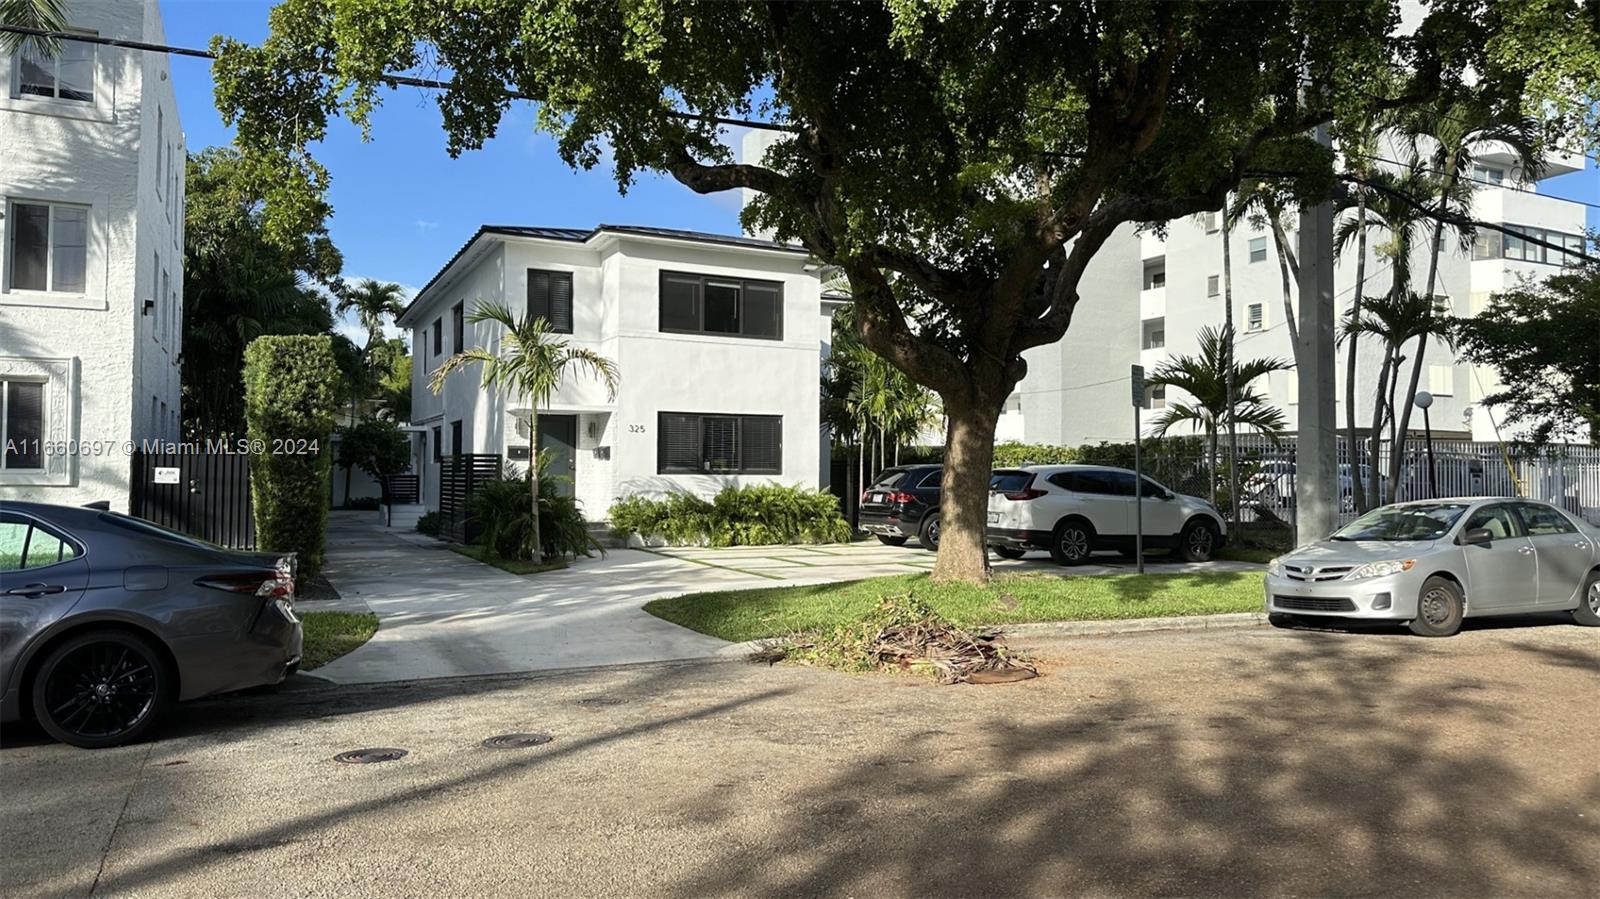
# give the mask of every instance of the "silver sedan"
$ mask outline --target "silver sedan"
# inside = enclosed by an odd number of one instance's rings
[[[1466,617],[1570,611],[1579,625],[1600,626],[1600,534],[1551,504],[1525,499],[1479,497],[1405,502],[1372,510],[1323,541],[1307,544],[1269,563],[1265,585],[1267,613],[1272,624],[1286,628],[1313,618],[1341,618],[1406,622],[1413,633],[1424,636],[1450,636],[1458,631]]]

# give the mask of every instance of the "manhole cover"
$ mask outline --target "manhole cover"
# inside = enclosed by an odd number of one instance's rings
[[[538,733],[511,733],[491,737],[484,740],[482,744],[485,748],[498,749],[526,748],[545,744],[552,740],[551,735]]]
[[[407,755],[407,751],[399,748],[365,748],[340,753],[333,757],[335,761],[348,764],[370,764],[397,760]]]

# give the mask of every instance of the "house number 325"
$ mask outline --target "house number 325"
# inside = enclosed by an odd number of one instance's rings
[[[642,424],[629,424],[629,433],[646,433],[646,426]]]

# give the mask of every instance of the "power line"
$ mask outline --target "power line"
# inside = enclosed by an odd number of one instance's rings
[[[80,42],[126,49],[164,53],[213,60],[219,57],[211,51],[72,32],[56,31],[0,24],[0,33],[10,33],[30,37]],[[666,114],[675,118],[763,130],[770,130],[793,133],[799,130],[798,126],[674,110],[667,110]],[[385,73],[378,79],[390,87],[405,86],[449,91],[457,87],[450,82],[398,74]],[[536,98],[516,90],[505,87],[504,95],[510,98],[537,102]]]

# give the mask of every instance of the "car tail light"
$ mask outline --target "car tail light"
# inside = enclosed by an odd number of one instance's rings
[[[268,573],[259,569],[215,574],[199,578],[195,581],[197,585],[245,595],[273,598],[282,598],[292,602],[295,594],[295,564],[292,556],[286,556],[278,561],[272,572]]]
[[[1006,499],[1014,501],[1026,501],[1041,497],[1046,495],[1046,491],[1034,488],[1029,488],[1019,491],[1007,492],[1003,494]]]
[[[908,503],[915,500],[914,494],[905,492],[893,492],[887,498],[890,503]]]

